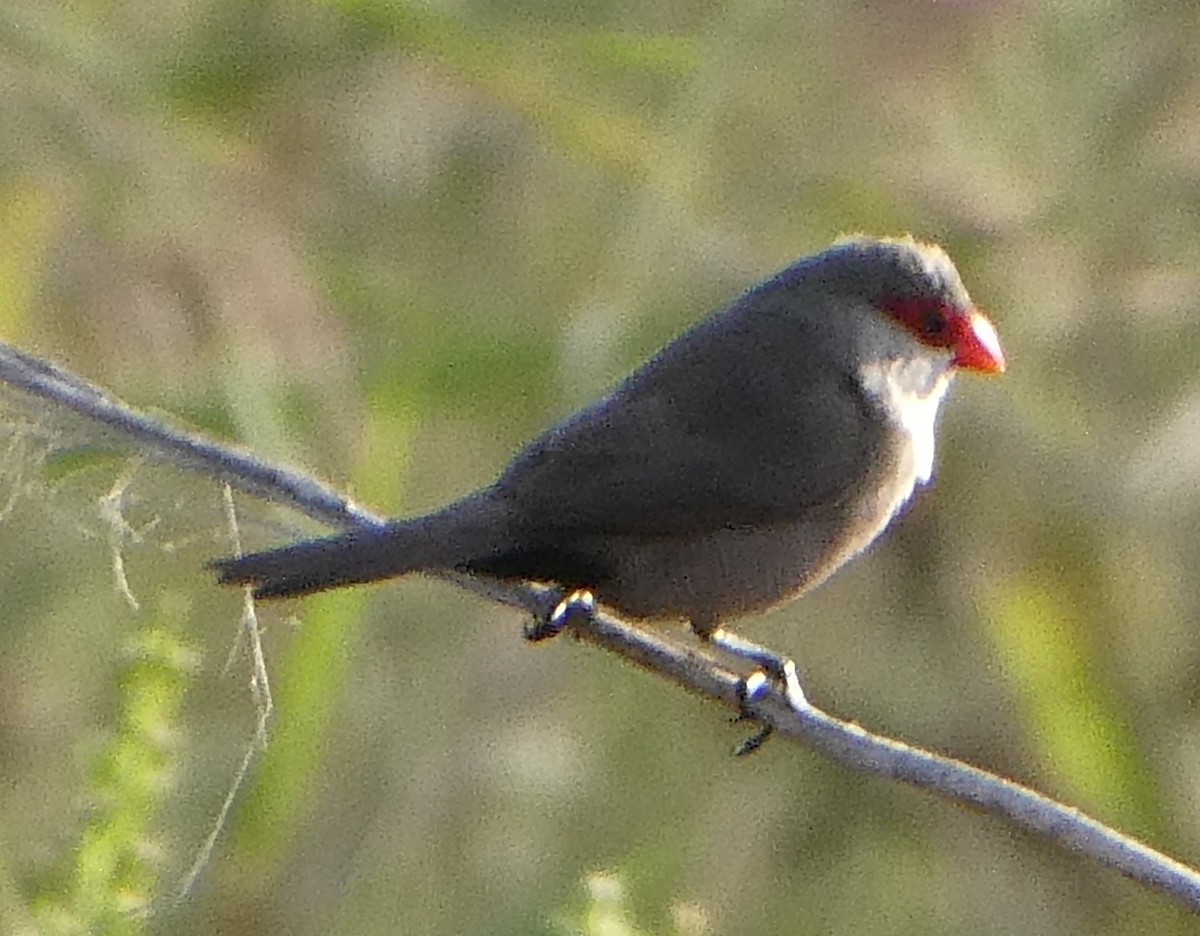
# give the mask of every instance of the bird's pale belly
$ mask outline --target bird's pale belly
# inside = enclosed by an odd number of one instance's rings
[[[654,539],[636,538],[622,545],[609,541],[608,555],[617,557],[613,577],[596,590],[598,601],[629,617],[687,619],[701,631],[725,620],[762,610],[797,595],[821,582],[871,542],[879,534],[912,491],[911,483],[881,493],[852,512],[850,521],[809,520],[770,527],[729,528],[700,535]]]

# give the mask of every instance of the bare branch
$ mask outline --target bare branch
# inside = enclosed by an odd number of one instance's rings
[[[1070,808],[1017,784],[958,761],[867,732],[859,726],[835,718],[807,704],[790,704],[783,691],[764,681],[757,684],[751,703],[753,714],[779,736],[795,739],[852,769],[896,779],[995,814],[1175,897],[1195,912],[1200,912],[1200,873]],[[317,520],[341,527],[382,524],[383,519],[308,476],[174,428],[121,404],[98,388],[49,363],[0,343],[0,380],[69,409],[143,446],[148,453],[219,480],[245,493],[287,505]],[[572,622],[571,628],[579,637],[674,682],[696,694],[740,711],[743,706],[744,680],[707,653],[675,643],[601,612]],[[559,600],[558,593],[531,585],[515,586],[447,573],[444,577],[484,597],[544,618]]]
[[[336,526],[372,525],[382,520],[308,475],[269,463],[234,449],[173,428],[168,424],[126,406],[92,384],[55,365],[0,342],[0,380],[62,406],[146,447],[148,453],[231,484],[234,489],[289,506],[315,519]]]

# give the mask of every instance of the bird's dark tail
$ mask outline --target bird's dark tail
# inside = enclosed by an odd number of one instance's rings
[[[384,527],[355,529],[335,536],[303,541],[284,547],[213,560],[207,565],[215,570],[220,583],[252,585],[256,598],[277,598],[300,595],[346,585],[369,582],[431,567],[439,561],[428,549],[429,531],[420,521],[392,523]]]

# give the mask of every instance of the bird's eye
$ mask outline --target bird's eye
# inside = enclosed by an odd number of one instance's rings
[[[941,308],[933,307],[924,311],[920,319],[920,332],[926,339],[939,339],[944,337],[947,333],[949,325],[945,312]]]
[[[952,304],[929,297],[905,297],[886,301],[882,306],[919,341],[931,347],[948,348],[955,343],[958,313]]]

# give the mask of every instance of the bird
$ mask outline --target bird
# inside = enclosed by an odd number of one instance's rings
[[[492,483],[432,512],[211,562],[220,583],[249,586],[258,599],[276,599],[422,572],[463,574],[510,582],[549,583],[567,594],[582,590],[621,618],[686,622],[702,640],[723,634],[726,622],[765,610],[813,589],[877,539],[917,489],[932,480],[938,414],[956,372],[1001,374],[1007,366],[995,326],[970,298],[954,265],[942,247],[912,239],[854,235],[797,260],[676,337],[610,391],[527,443]]]

